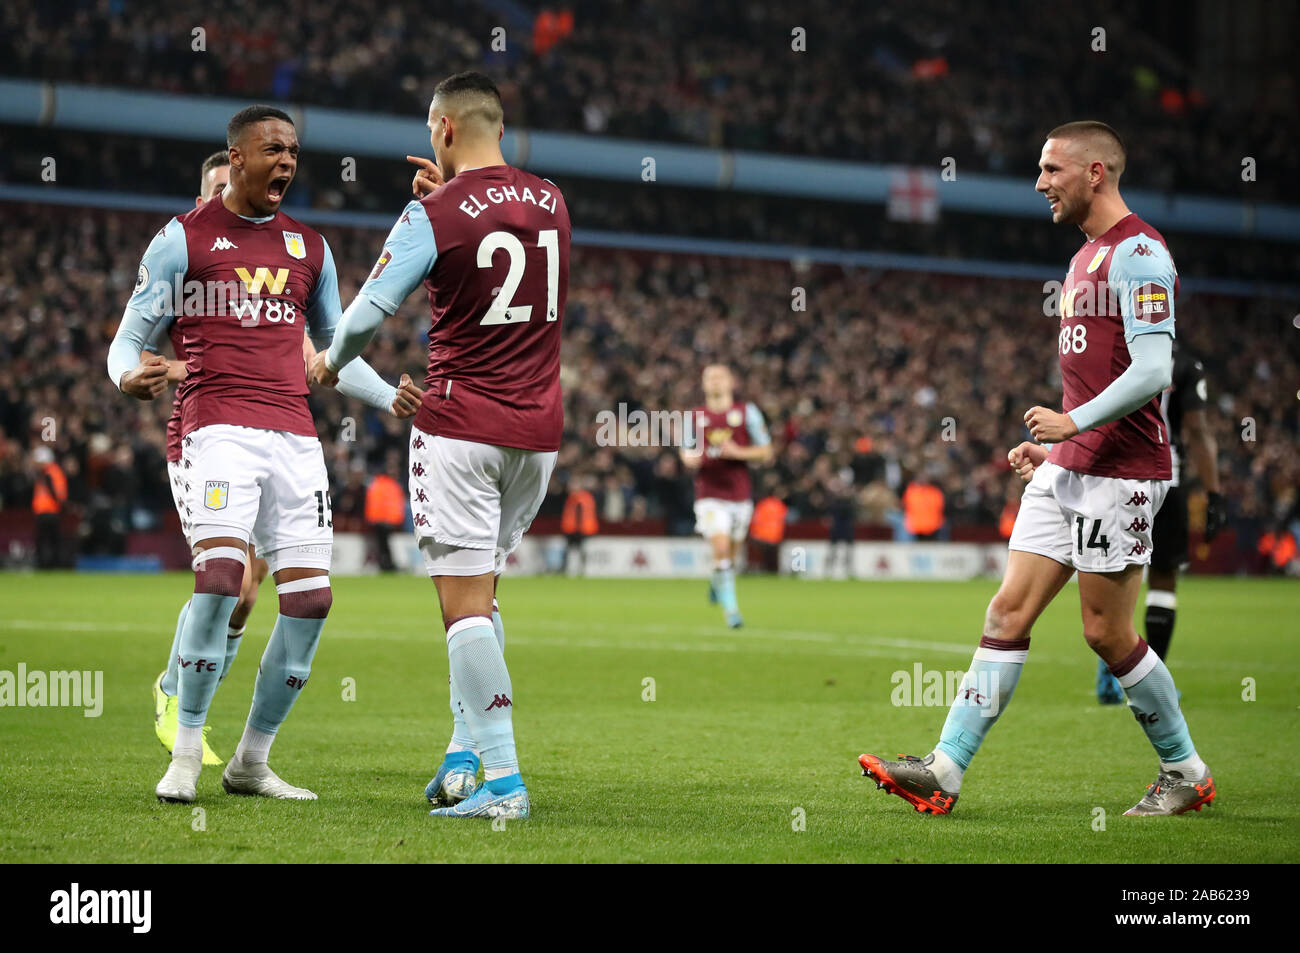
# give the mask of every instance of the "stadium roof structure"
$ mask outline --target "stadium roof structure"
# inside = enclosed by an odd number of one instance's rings
[[[654,180],[663,184],[858,203],[886,204],[898,166],[705,148],[664,143],[507,128],[501,147],[508,162],[540,173],[622,181],[642,181],[647,159],[653,159]],[[0,123],[207,142],[245,102],[231,99],[164,94],[30,80],[0,79]],[[1300,243],[1300,207],[1125,189],[1126,202],[1140,215],[1160,221],[1164,230]],[[319,107],[281,104],[294,118],[302,142],[313,150],[340,154],[389,158],[428,152],[428,132],[420,117],[403,118]],[[936,170],[930,170],[939,202],[945,210],[1009,217],[1041,218],[1044,203],[1025,183],[1036,174],[1029,169],[1025,178],[958,172],[950,180]]]

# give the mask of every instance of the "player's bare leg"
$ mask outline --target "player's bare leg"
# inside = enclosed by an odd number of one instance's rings
[[[243,736],[223,775],[223,787],[228,793],[298,800],[315,800],[317,796],[309,790],[286,783],[268,765],[269,752],[276,735],[308,680],[313,659],[332,600],[328,571],[320,568],[286,567],[276,571],[274,575],[279,601],[279,614],[260,664],[251,708]]]
[[[497,576],[492,572],[468,576],[438,575],[431,577],[438,592],[447,639],[454,711],[460,714],[481,758],[485,781],[471,795],[452,805],[433,809],[433,816],[526,818],[530,812],[529,798],[518,765],[512,722],[512,688],[503,653],[504,631],[494,617]]]
[[[963,775],[984,738],[1010,700],[1028,652],[1030,632],[1035,621],[1069,579],[1073,568],[1041,555],[1014,550],[1009,552],[1005,576],[987,611],[983,634],[971,666],[962,681],[934,751],[923,758],[900,756],[901,760],[889,761],[872,754],[862,754],[858,760],[864,775],[873,778],[878,786],[909,801],[921,813],[950,814],[958,797]]]
[[[1125,813],[1130,816],[1179,814],[1198,809],[1213,801],[1216,791],[1211,773],[1194,748],[1178,702],[1177,690],[1171,675],[1158,655],[1138,636],[1131,622],[1142,582],[1142,566],[1132,565],[1117,573],[1079,573],[1079,585],[1085,639],[1119,681],[1129,699],[1129,707],[1157,753],[1160,761],[1158,775],[1140,802]]]
[[[726,533],[719,533],[710,537],[709,541],[713,552],[714,566],[711,582],[711,600],[721,604],[728,627],[737,628],[743,626],[743,619],[740,614],[735,589],[735,545],[730,535]]]
[[[210,536],[194,543],[195,588],[185,619],[179,646],[178,709],[178,727],[170,765],[154,791],[160,800],[188,803],[193,801],[202,763],[203,731],[209,706],[220,679],[221,664],[218,660],[224,657],[224,640],[231,612],[238,598],[247,558],[247,542],[239,537]]]

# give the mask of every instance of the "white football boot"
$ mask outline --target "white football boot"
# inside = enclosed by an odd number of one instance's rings
[[[174,755],[165,774],[156,786],[155,793],[160,801],[180,803],[192,803],[196,796],[196,783],[201,771],[202,761],[200,756]]]
[[[296,787],[286,782],[272,771],[267,763],[247,764],[235,755],[228,762],[222,777],[222,785],[227,793],[234,794],[296,800],[316,800],[318,795],[304,788]]]

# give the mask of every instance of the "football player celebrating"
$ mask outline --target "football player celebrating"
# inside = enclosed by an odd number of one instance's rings
[[[178,728],[178,660],[180,639],[189,605],[188,600],[180,610],[166,667],[153,684],[155,732],[170,755],[173,749]],[[223,681],[236,658],[260,585],[269,573],[268,565],[250,545],[239,597],[228,624],[225,656],[220,677]],[[182,404],[178,390],[166,429],[166,455],[168,474],[174,502],[187,545],[191,544],[189,511],[186,496],[181,434]],[[224,189],[229,181],[229,151],[223,149],[207,157],[201,167],[200,192],[195,201],[196,208]],[[179,325],[172,321],[165,329],[176,357],[169,364],[168,381],[183,382],[186,376],[186,353]],[[207,734],[210,726],[204,725],[202,742],[202,760],[204,765],[217,765],[223,763],[209,745]],[[308,337],[303,335],[304,363],[309,362],[315,351]],[[147,350],[141,353],[146,359],[153,355]]]
[[[1217,462],[1217,446],[1205,414],[1209,387],[1202,362],[1175,341],[1171,385],[1161,397],[1161,410],[1169,434],[1172,476],[1166,497],[1155,518],[1152,531],[1153,551],[1149,572],[1144,623],[1147,642],[1161,659],[1166,660],[1175,626],[1177,573],[1187,568],[1189,557],[1188,534],[1188,502],[1181,486],[1185,461],[1189,457],[1208,494],[1204,533],[1205,542],[1211,542],[1227,522],[1227,511],[1221,492]],[[1098,660],[1097,695],[1101,704],[1118,704],[1124,700],[1119,684],[1101,659]]]
[[[412,190],[422,199],[409,203],[391,231],[371,275],[345,313],[333,345],[312,363],[313,379],[328,386],[359,355],[382,322],[422,283],[428,290],[431,320],[427,389],[411,430],[409,487],[416,535],[440,602],[449,659],[453,733],[442,762],[425,791],[435,816],[525,818],[531,809],[517,755],[512,723],[513,689],[504,657],[505,630],[495,595],[500,573],[542,504],[557,455],[564,421],[560,387],[560,331],[567,294],[571,225],[563,197],[555,184],[506,164],[498,143],[504,131],[501,99],[494,82],[479,72],[449,76],[436,87],[427,117],[437,166],[420,159]],[[476,785],[480,763],[485,782]]]
[[[705,404],[692,412],[681,457],[686,467],[695,471],[695,499],[696,531],[710,542],[714,562],[709,597],[721,605],[727,625],[732,628],[743,626],[735,586],[735,567],[740,550],[746,540],[753,509],[750,463],[768,464],[774,455],[763,416],[753,402],[738,402],[734,395],[734,379],[730,368],[720,363],[707,366],[701,375]]]
[[[965,773],[988,731],[1008,705],[1026,659],[1033,623],[1077,569],[1084,638],[1122,685],[1136,719],[1159,757],[1158,777],[1127,815],[1171,815],[1199,809],[1215,798],[1214,778],[1194,748],[1169,669],[1134,629],[1132,619],[1144,567],[1151,559],[1151,526],[1171,478],[1169,438],[1157,397],[1170,382],[1177,272],[1161,235],[1127,208],[1117,187],[1126,162],[1122,142],[1113,129],[1100,122],[1073,122],[1049,132],[1041,154],[1036,189],[1049,200],[1054,222],[1078,225],[1087,240],[1073,258],[1061,293],[1059,346],[1065,413],[1035,405],[1024,416],[1032,438],[1008,452],[1011,465],[1028,484],[1012,533],[1005,576],[988,609],[982,638],[934,749],[926,757],[887,761],[869,753],[859,756],[863,774],[924,812],[947,814],[954,808]]]
[[[142,358],[143,346],[158,335],[160,325],[179,324],[188,370],[179,396],[195,586],[182,627],[178,656],[178,727],[170,765],[154,791],[161,801],[193,802],[202,762],[202,728],[221,675],[231,614],[241,592],[250,541],[255,540],[276,581],[280,611],[261,663],[245,732],[222,777],[226,792],[294,799],[315,799],[316,794],[283,781],[266,764],[271,744],[305,683],[330,604],[329,570],[332,541],[327,472],[308,402],[302,359],[303,322],[321,346],[329,345],[340,311],[334,262],[323,236],[283,214],[279,206],[296,172],[298,141],[290,116],[270,106],[252,106],[238,112],[227,126],[230,182],[216,198],[165,224],[146,251],[135,287],[108,355],[109,375],[125,394],[153,400],[165,385],[167,361],[158,355]],[[413,414],[420,392],[405,377],[399,390],[385,383],[365,363],[358,363],[344,383],[344,391],[401,417]]]

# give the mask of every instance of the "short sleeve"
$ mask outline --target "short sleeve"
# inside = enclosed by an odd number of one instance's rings
[[[1174,290],[1177,280],[1177,273],[1172,259],[1164,245],[1153,237],[1141,233],[1123,240],[1113,252],[1108,281],[1111,291],[1118,301],[1123,322],[1126,343],[1138,335],[1148,333],[1165,333],[1175,336]]]

